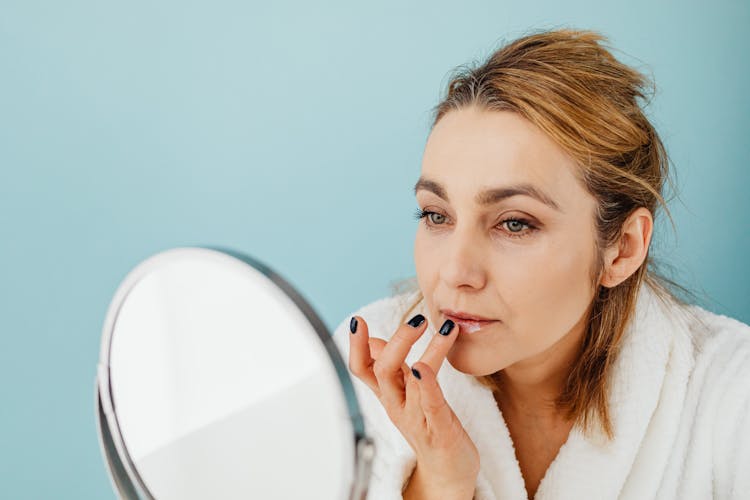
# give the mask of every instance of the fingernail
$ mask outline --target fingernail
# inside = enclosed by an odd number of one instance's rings
[[[419,326],[425,321],[425,317],[421,314],[417,314],[412,318],[408,321],[408,324],[413,327],[415,327],[415,328]]]
[[[358,324],[356,317],[352,317],[350,323],[350,330],[353,335],[356,331]]]
[[[442,326],[439,331],[440,334],[445,336],[449,335],[455,325],[453,321],[449,319],[447,319]]]
[[[414,368],[411,368],[411,370],[414,375],[417,379],[421,379],[421,375],[420,375],[419,371]]]

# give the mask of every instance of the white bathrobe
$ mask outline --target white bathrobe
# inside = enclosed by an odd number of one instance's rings
[[[663,304],[647,284],[641,287],[634,320],[630,323],[613,374],[613,388],[609,397],[615,440],[605,445],[600,433],[587,440],[576,425],[538,486],[535,499],[544,500],[634,499],[750,499],[750,326],[733,319],[712,313],[695,305],[684,309],[672,303]],[[509,431],[490,389],[480,384],[475,378],[458,371],[445,360],[436,376],[446,399],[479,450],[481,468],[476,483],[475,500],[527,500],[527,494]],[[416,456],[369,387],[350,373],[365,422],[365,433],[375,441],[376,451],[367,500],[402,499],[402,488],[416,466]],[[368,321],[370,336],[389,340],[413,296],[413,292],[377,300],[353,312]],[[348,364],[350,315],[334,331],[334,341]],[[409,366],[418,361],[436,330],[431,323],[405,359]],[[426,312],[421,305],[410,315]]]

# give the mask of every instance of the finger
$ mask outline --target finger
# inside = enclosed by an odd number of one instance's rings
[[[453,411],[447,403],[437,380],[436,375],[431,366],[418,360],[412,367],[420,373],[420,379],[418,380],[420,404],[425,417],[426,425],[428,430],[438,431],[448,429],[452,422]]]
[[[406,408],[408,413],[413,416],[417,423],[424,427],[425,424],[424,412],[421,407],[420,396],[420,391],[419,384],[422,382],[412,370],[414,366],[409,369],[409,374],[406,379]]]
[[[350,333],[349,369],[351,373],[364,382],[380,400],[382,395],[377,378],[374,373],[373,368],[375,363],[383,349],[388,344],[385,340],[378,338],[369,338],[369,327],[366,321],[360,316],[355,315],[352,319],[357,321],[350,321],[350,332],[354,326],[354,333]],[[402,371],[405,377],[411,371],[405,362],[402,367]]]
[[[429,365],[434,373],[438,373],[444,360],[454,343],[459,333],[459,325],[450,320],[446,320],[441,327],[439,331],[450,328],[448,335],[443,335],[438,333],[433,337],[418,361]]]
[[[361,380],[380,398],[380,392],[377,379],[373,371],[374,359],[372,356],[370,345],[369,332],[367,324],[363,318],[359,316],[353,316],[350,322],[350,334],[349,369],[355,376]]]
[[[375,362],[377,361],[388,342],[382,339],[375,337],[371,337],[369,340],[369,344],[371,356]],[[404,362],[401,367],[404,378],[411,372],[409,366]]]
[[[427,321],[423,315],[416,315],[415,317],[400,326],[380,353],[373,368],[382,396],[381,402],[388,408],[402,408],[405,403],[405,381],[410,374],[404,372],[405,358],[415,342],[426,329]]]

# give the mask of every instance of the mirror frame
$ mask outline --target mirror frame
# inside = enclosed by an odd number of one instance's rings
[[[102,332],[100,357],[95,378],[95,409],[99,444],[114,488],[121,498],[131,500],[157,500],[145,484],[134,464],[124,442],[113,399],[110,376],[110,357],[113,331],[118,315],[125,300],[134,287],[150,272],[162,263],[179,254],[191,253],[195,254],[208,253],[227,259],[235,259],[259,271],[285,292],[306,317],[322,342],[336,371],[346,403],[353,430],[354,456],[354,474],[349,496],[350,500],[365,500],[375,451],[374,441],[366,436],[364,423],[347,366],[326,326],[304,297],[299,294],[286,280],[266,265],[249,256],[227,248],[214,246],[193,246],[172,248],[155,254],[142,261],[128,273],[119,286],[108,308]]]

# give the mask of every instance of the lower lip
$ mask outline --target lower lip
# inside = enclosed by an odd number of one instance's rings
[[[490,326],[500,322],[496,320],[490,321],[480,321],[464,319],[450,317],[448,318],[460,327],[459,333],[466,333],[473,334],[481,332],[486,330]]]

